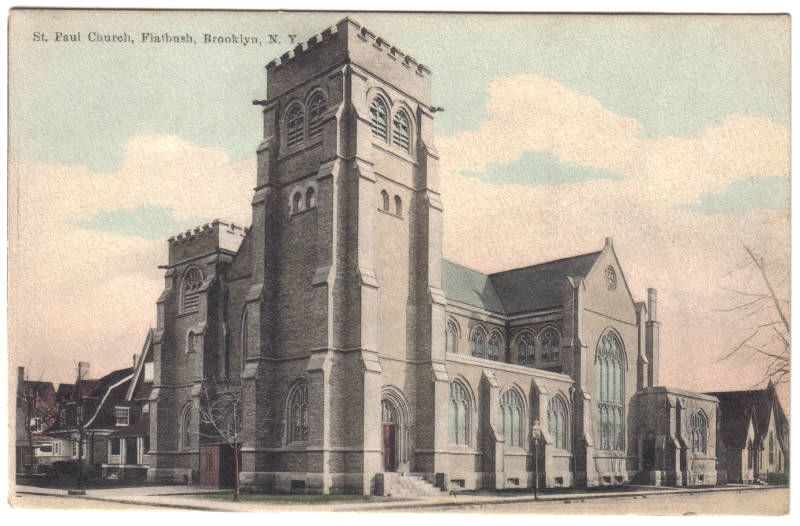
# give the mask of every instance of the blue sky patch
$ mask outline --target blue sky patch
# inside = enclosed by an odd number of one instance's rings
[[[133,209],[125,209],[99,212],[93,217],[87,221],[77,222],[78,226],[88,230],[112,233],[124,236],[137,237],[152,239],[164,238],[198,225],[203,223],[202,219],[179,220],[174,217],[171,209],[157,205],[143,205]]]
[[[788,209],[790,205],[790,178],[777,176],[766,178],[752,177],[731,183],[724,191],[717,193],[708,193],[702,194],[697,202],[679,205],[675,208],[690,210],[703,215],[722,214],[742,214],[757,209]]]
[[[533,186],[544,186],[604,179],[619,180],[624,179],[621,175],[608,171],[559,160],[555,155],[549,152],[535,151],[527,151],[519,160],[508,163],[489,163],[483,172],[465,172],[464,175],[485,181],[492,184],[513,184]]]

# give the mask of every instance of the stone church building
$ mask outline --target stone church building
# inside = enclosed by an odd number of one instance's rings
[[[447,490],[534,487],[585,486],[623,484],[712,485],[716,483],[716,397],[659,386],[659,327],[656,291],[631,292],[610,238],[591,253],[487,275],[442,258],[443,208],[434,135],[430,70],[354,20],[346,18],[267,65],[267,89],[263,107],[263,138],[259,148],[250,228],[217,221],[170,238],[164,290],[157,302],[157,326],[152,340],[154,383],[150,398],[150,480],[200,480],[207,471],[232,469],[216,440],[202,432],[198,412],[204,378],[226,379],[242,395],[243,419],[241,470],[242,489],[333,493],[395,494],[412,479]]]

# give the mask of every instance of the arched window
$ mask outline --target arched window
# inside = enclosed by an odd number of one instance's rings
[[[375,97],[371,103],[370,108],[372,131],[373,136],[377,137],[387,142],[388,137],[388,114],[387,105],[381,97]]]
[[[599,418],[600,449],[607,450],[622,450],[624,446],[623,405],[623,386],[624,354],[622,344],[616,333],[612,331],[607,331],[598,342],[596,361],[597,401]]]
[[[514,389],[508,389],[502,396],[500,402],[500,406],[502,418],[502,426],[503,434],[506,446],[515,447],[522,447],[523,443],[523,437],[522,433],[523,427],[522,423],[523,407],[523,403],[519,394]]]
[[[381,191],[382,203],[382,208],[383,210],[388,212],[389,210],[389,205],[390,201],[389,198],[389,194],[384,190],[385,191]]]
[[[203,275],[199,268],[195,267],[191,267],[186,270],[183,279],[181,289],[181,309],[183,313],[196,312],[199,308],[200,299],[199,296],[199,290],[203,283]]]
[[[458,445],[469,445],[470,413],[471,407],[469,394],[463,384],[457,381],[451,382],[449,412],[449,427],[450,443]]]
[[[308,437],[308,391],[306,382],[302,381],[295,385],[290,392],[288,399],[287,440],[289,443],[293,442],[306,441]]]
[[[774,438],[773,433],[771,430],[768,437],[768,448],[769,464],[772,465],[775,463],[774,446]]]
[[[293,196],[292,201],[292,213],[297,213],[300,211],[302,200],[302,195],[300,192],[296,192]]]
[[[400,197],[395,195],[394,199],[395,207],[395,214],[398,216],[402,217],[402,202]]]
[[[446,329],[446,351],[450,353],[457,353],[458,330],[456,324],[452,321],[448,321]]]
[[[708,420],[704,412],[699,410],[692,415],[690,419],[690,429],[692,440],[692,452],[707,453]]]
[[[321,135],[322,129],[322,120],[325,109],[325,98],[321,93],[317,93],[311,100],[308,106],[308,111],[309,127],[308,134],[310,141]]]
[[[241,364],[243,370],[244,366],[249,355],[248,336],[248,314],[246,306],[245,308],[242,317],[240,333],[241,341]]]
[[[315,191],[313,187],[309,187],[306,192],[305,201],[305,208],[308,209],[314,208],[316,206],[316,202]]]
[[[517,339],[517,354],[519,365],[534,365],[534,347],[533,338],[529,332],[525,332]]]
[[[569,423],[567,407],[561,396],[555,396],[549,401],[547,410],[548,420],[548,428],[554,447],[562,449],[568,449],[568,437]]]
[[[471,340],[472,348],[472,355],[476,357],[486,358],[487,354],[486,343],[486,335],[484,331],[480,326],[474,330]]]
[[[753,469],[755,452],[753,445],[752,439],[748,439],[747,446],[747,458],[748,456],[747,465],[747,469]]]
[[[196,447],[195,440],[196,432],[195,434],[195,429],[193,404],[189,401],[184,408],[181,418],[181,449],[185,451],[191,450]]]
[[[293,148],[302,144],[304,137],[304,122],[303,107],[296,103],[287,113],[286,122],[286,144],[288,148]]]
[[[495,361],[499,359],[501,351],[501,337],[497,331],[493,331],[489,339],[488,346],[488,358]]]
[[[197,352],[199,347],[199,337],[194,331],[190,331],[187,336],[187,340],[186,353],[192,353]]]
[[[393,120],[392,143],[406,151],[409,151],[410,147],[410,121],[407,114],[404,110],[399,110],[395,115]]]
[[[560,338],[558,333],[553,327],[548,327],[540,334],[539,339],[542,362],[555,362],[559,361],[560,355]]]

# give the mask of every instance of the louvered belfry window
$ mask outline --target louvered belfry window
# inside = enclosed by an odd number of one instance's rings
[[[308,106],[309,124],[309,140],[314,139],[322,134],[322,119],[325,108],[325,98],[319,93],[314,96]]]
[[[195,312],[199,309],[199,290],[203,282],[203,277],[201,271],[196,267],[192,267],[185,272],[182,287],[182,309],[184,313]]]
[[[372,102],[370,108],[371,119],[373,136],[374,136],[386,141],[388,137],[388,112],[386,104],[380,97],[376,97]]]
[[[393,144],[401,148],[405,151],[409,151],[410,147],[410,121],[405,111],[401,110],[395,114],[393,121],[392,140]]]
[[[289,111],[286,118],[287,148],[293,148],[303,144],[304,126],[304,117],[302,107],[299,105],[294,105]]]

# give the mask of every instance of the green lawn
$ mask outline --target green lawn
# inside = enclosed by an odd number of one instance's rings
[[[333,503],[334,502],[363,502],[371,500],[372,497],[357,495],[320,495],[288,494],[260,494],[242,493],[240,496],[240,502],[256,502],[284,504],[302,504],[307,505]],[[219,491],[217,492],[205,493],[197,495],[196,498],[229,501],[232,501],[232,491]]]

